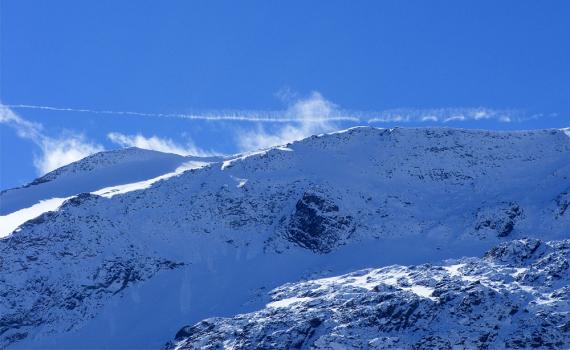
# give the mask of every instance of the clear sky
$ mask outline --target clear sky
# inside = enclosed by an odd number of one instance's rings
[[[229,154],[282,142],[312,134],[358,125],[371,125],[379,127],[434,126],[497,129],[563,128],[570,125],[570,1],[456,1],[187,1],[96,0],[62,1],[0,0],[0,103],[0,189],[22,185],[45,172],[96,151],[132,145],[180,153],[201,154],[220,153]]]

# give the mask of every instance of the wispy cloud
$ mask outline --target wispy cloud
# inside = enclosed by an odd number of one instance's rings
[[[506,109],[502,110],[486,108],[458,107],[453,108],[448,108],[427,109],[411,108],[402,108],[377,112],[366,112],[371,117],[366,120],[369,124],[379,123],[391,123],[395,122],[408,123],[420,122],[441,123],[468,121],[495,120],[501,122],[505,122],[524,121],[528,119],[523,111],[518,110]]]
[[[82,134],[68,134],[60,138],[53,138],[45,137],[41,140],[40,145],[42,152],[41,156],[34,158],[34,164],[40,174],[44,174],[60,167],[81,159],[97,152],[104,151],[103,147],[97,144],[87,141]]]
[[[496,109],[480,107],[450,107],[430,109],[414,108],[402,108],[378,111],[360,111],[335,108],[330,110],[327,115],[317,114],[307,117],[297,113],[291,107],[284,110],[265,111],[261,110],[214,110],[197,113],[149,113],[130,111],[121,111],[60,107],[19,104],[6,106],[15,109],[36,109],[50,111],[84,113],[100,115],[112,115],[128,117],[173,118],[192,120],[249,122],[260,123],[285,123],[302,122],[308,119],[315,122],[349,122],[374,124],[379,123],[443,123],[452,121],[493,120],[501,122],[510,122],[525,121],[542,115],[527,116],[524,111],[509,109]],[[293,106],[298,102],[298,95],[289,89],[283,89],[275,94],[277,98]],[[305,101],[316,100],[313,95]],[[317,91],[312,94],[321,96]]]
[[[285,113],[288,111],[271,111],[249,110],[215,110],[198,113],[149,113],[130,111],[120,111],[74,108],[19,104],[11,104],[5,106],[15,109],[32,109],[49,111],[66,112],[84,113],[104,115],[112,115],[132,117],[172,118],[193,120],[216,121],[239,121],[269,123],[287,123],[294,122],[298,120],[297,116]],[[346,115],[338,114],[329,116],[327,119],[341,121],[361,121],[357,116]],[[315,115],[315,121],[324,118]]]
[[[265,148],[298,140],[312,135],[335,130],[336,128],[335,122],[339,120],[337,117],[337,109],[336,105],[327,100],[319,92],[313,92],[308,98],[299,100],[291,104],[285,113],[286,118],[295,121],[282,127],[274,132],[267,132],[261,125],[257,125],[256,130],[239,132],[237,140],[239,146],[243,151]]]
[[[217,155],[217,153],[212,151],[208,151],[198,148],[190,139],[183,145],[179,144],[168,138],[161,138],[156,136],[146,137],[140,134],[132,135],[127,135],[116,132],[112,132],[107,135],[109,140],[123,147],[135,147],[157,151],[182,155],[207,156]]]
[[[31,122],[17,115],[9,108],[0,104],[0,123],[13,128],[19,137],[32,141],[40,150],[40,154],[34,156],[33,162],[39,175],[41,175],[60,167],[83,158],[92,154],[103,150],[103,146],[87,141],[82,134],[67,131],[59,137],[50,137],[44,134],[43,124]]]
[[[448,117],[442,121],[445,123],[456,121],[462,121],[466,120],[465,116],[463,115],[455,115]]]

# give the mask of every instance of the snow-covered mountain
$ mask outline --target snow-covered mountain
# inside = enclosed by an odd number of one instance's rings
[[[5,190],[0,193],[2,203],[0,214],[4,215],[30,206],[42,200],[57,197],[68,197],[79,193],[94,191],[106,187],[145,180],[173,171],[183,163],[184,156],[134,148],[97,153],[86,158],[55,170],[33,181],[26,186]]]
[[[177,155],[135,148],[129,148],[115,151],[100,152],[68,165],[55,170],[39,178],[24,186],[0,192],[0,238],[9,234],[15,229],[26,221],[34,218],[45,212],[55,210],[66,200],[79,193],[94,192],[100,195],[109,196],[147,187],[159,180],[176,175],[186,170],[224,159],[223,157],[185,157]]]
[[[212,325],[212,334],[200,329],[205,338],[224,334],[219,328],[241,327],[238,314],[261,315],[282,299],[269,299],[267,292],[287,282],[326,277],[381,266],[437,263],[444,259],[479,255],[497,244],[525,237],[551,241],[568,238],[570,227],[570,139],[561,129],[526,132],[496,132],[443,129],[379,129],[364,127],[326,135],[315,136],[291,144],[233,158],[187,159],[166,155],[164,168],[134,179],[127,178],[139,171],[129,165],[130,153],[119,151],[121,161],[111,161],[117,154],[101,153],[94,168],[85,165],[89,158],[68,166],[74,175],[79,168],[85,183],[78,192],[74,181],[64,179],[67,171],[25,188],[34,200],[11,207],[18,210],[50,196],[69,197],[58,209],[28,221],[0,242],[0,346],[16,348],[103,348],[160,348],[183,326],[212,317],[228,317]],[[401,270],[411,279],[409,289],[393,291],[401,301],[432,284],[415,283],[409,268],[397,267],[359,272],[379,282]],[[441,278],[454,280],[458,287],[457,298],[472,272],[462,269],[446,274],[442,267]],[[58,187],[73,190],[34,197],[34,189],[59,179]],[[303,298],[303,284],[284,286],[281,290],[292,298]],[[106,169],[121,166],[119,180],[103,184]],[[493,274],[489,260],[477,260],[486,272],[472,273],[476,280]],[[444,319],[449,315],[422,304],[434,301],[435,296],[416,300],[427,310]],[[328,288],[331,299],[348,298],[342,288],[336,292]],[[495,302],[519,297],[518,292],[504,293]],[[192,336],[183,332],[180,345],[188,346]],[[323,336],[333,329],[345,321],[322,328]],[[6,195],[23,189],[4,191],[0,197],[3,209]],[[425,274],[435,276],[435,268],[424,267]],[[506,280],[500,283],[513,290],[513,283]],[[568,344],[568,333],[563,333],[563,344]],[[277,327],[267,320],[268,327]],[[354,295],[367,296],[361,291]]]
[[[168,347],[172,349],[250,349],[255,348],[278,349],[487,349],[570,348],[570,240],[548,242],[532,239],[505,242],[492,249],[482,258],[466,258],[448,262],[444,265],[393,266],[377,269],[362,270],[345,275],[284,285],[271,291],[271,301],[261,310],[228,318],[211,318],[181,329]]]

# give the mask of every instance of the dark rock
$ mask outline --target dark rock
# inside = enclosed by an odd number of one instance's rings
[[[305,192],[302,197],[296,204],[295,211],[292,215],[286,228],[286,237],[288,240],[317,253],[328,253],[338,246],[355,231],[351,216],[344,216],[340,214],[339,207],[332,201],[314,192]]]

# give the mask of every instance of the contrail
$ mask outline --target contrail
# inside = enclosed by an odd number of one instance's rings
[[[469,120],[492,119],[502,122],[521,121],[525,120],[525,112],[518,110],[498,110],[480,107],[451,107],[432,109],[403,108],[380,111],[361,111],[334,109],[321,113],[311,112],[307,113],[288,110],[274,111],[260,111],[252,110],[234,111],[230,110],[212,111],[199,114],[177,113],[150,113],[130,111],[96,110],[92,109],[59,107],[21,104],[14,104],[4,105],[0,104],[2,106],[17,109],[31,109],[51,111],[85,113],[103,115],[115,115],[135,117],[170,118],[211,121],[235,121],[268,123],[315,122],[332,122],[336,121],[361,122],[371,124],[421,122],[444,123],[456,121],[460,122]]]
[[[194,120],[219,121],[244,121],[257,122],[280,123],[307,121],[351,121],[356,122],[361,121],[361,118],[354,116],[335,115],[324,117],[299,117],[297,118],[289,116],[285,111],[258,111],[214,112],[203,114],[167,113],[150,113],[127,111],[97,110],[77,108],[68,108],[21,104],[16,104],[12,105],[3,105],[14,109],[30,109],[54,111],[71,112],[112,115],[117,115],[141,117],[170,118],[174,118]]]

